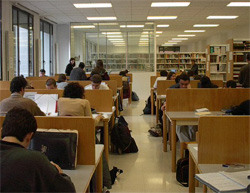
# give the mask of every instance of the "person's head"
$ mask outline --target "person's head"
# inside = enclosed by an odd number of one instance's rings
[[[95,90],[99,89],[102,81],[102,77],[98,74],[94,74],[91,78],[92,83],[91,83],[93,91],[94,90]]]
[[[175,80],[176,74],[177,73],[170,71],[172,72],[169,72],[167,76],[167,80]]]
[[[83,62],[80,62],[79,64],[79,68],[84,69],[85,65]]]
[[[126,76],[126,71],[120,71],[119,74],[121,76]]]
[[[203,76],[203,78],[202,76],[200,80],[201,86],[201,88],[211,88],[212,84],[210,78],[207,76]]]
[[[101,68],[103,68],[103,61],[99,59],[98,61],[97,59],[96,66],[96,67]]]
[[[191,60],[191,64],[194,65],[195,64],[195,60]]]
[[[39,75],[39,77],[44,77],[46,72],[44,69],[41,69]]]
[[[179,75],[177,76],[176,76],[175,80],[176,84],[179,83],[180,79],[180,75]]]
[[[69,98],[83,98],[84,96],[84,89],[80,84],[76,82],[71,82],[73,83],[69,83],[64,89],[64,91],[63,96]]]
[[[182,73],[179,78],[180,80],[179,79],[180,88],[188,88],[189,83],[190,85],[190,78],[189,77],[186,73]]]
[[[237,86],[237,84],[234,80],[230,80],[226,82],[226,88],[236,88]]]
[[[161,70],[160,72],[160,76],[163,77],[167,77],[168,76],[168,72],[165,70]]]
[[[57,81],[58,83],[63,82],[67,81],[65,80],[67,79],[65,74],[59,74],[58,80]]]
[[[56,81],[52,78],[49,78],[46,82],[46,88],[49,89],[57,89]]]
[[[195,75],[193,76],[194,80],[200,80],[201,79],[201,75]]]
[[[70,61],[69,61],[72,66],[74,67],[75,65],[75,58],[70,58]]]
[[[249,64],[250,62],[250,54],[247,54],[246,56],[246,60]]]
[[[24,90],[27,85],[27,82],[25,78],[23,77],[14,77],[11,82],[10,87],[10,89],[11,93],[15,93],[15,92],[19,93],[23,95],[24,94]]]
[[[189,77],[193,77],[194,75],[194,71],[188,71],[188,75]]]
[[[36,120],[32,114],[28,111],[24,109],[18,108],[13,108],[7,113],[2,126],[2,130],[1,135],[2,139],[7,141],[8,136],[9,137],[15,137],[23,146],[27,148],[31,140],[37,129],[37,125]]]

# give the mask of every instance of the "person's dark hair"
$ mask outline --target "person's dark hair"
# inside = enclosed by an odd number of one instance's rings
[[[188,71],[188,76],[191,77],[189,76],[194,76],[194,71],[190,71],[192,70]]]
[[[69,62],[70,64],[73,59],[74,61],[73,68],[75,65],[75,58],[70,58]]]
[[[84,96],[84,89],[79,83],[75,82],[71,83],[69,83],[64,89],[63,97],[72,98],[83,98]]]
[[[40,71],[41,73],[45,73],[47,72],[43,69],[41,69]]]
[[[91,77],[91,81],[96,84],[101,84],[102,80],[102,78],[99,74],[95,74]]]
[[[226,87],[229,88],[236,88],[237,87],[237,83],[233,80],[230,80],[226,82]]]
[[[98,61],[97,59],[96,66],[96,67],[101,68],[103,68],[103,61],[99,59]]]
[[[176,76],[175,80],[176,84],[179,83],[180,79],[180,75],[179,75],[177,76]]]
[[[82,61],[81,63],[80,61],[79,66],[81,69],[84,69],[85,65]]]
[[[188,81],[186,80],[190,81],[190,80],[189,76],[185,73],[183,73],[179,76],[179,80],[181,80]]]
[[[53,78],[49,78],[46,82],[46,85],[49,86],[53,85],[56,86],[56,82]]]
[[[36,120],[32,114],[28,111],[25,109],[17,108],[15,107],[9,111],[7,113],[2,126],[2,133],[1,137],[3,138],[7,136],[10,136],[15,137],[21,142],[23,142],[24,139],[27,134],[33,132],[35,133],[37,129],[37,125]]]
[[[165,70],[161,70],[160,72],[160,76],[165,77],[169,76],[168,75],[168,72]]]
[[[126,76],[126,71],[120,71],[119,74],[121,76]]]
[[[194,80],[200,80],[201,79],[201,75],[195,75],[193,76]]]
[[[171,80],[172,75],[176,73],[175,72],[171,72],[173,71],[169,72],[167,76],[167,80]]]
[[[200,79],[201,87],[202,88],[218,88],[218,86],[213,84],[212,83],[209,77],[205,76],[204,76]]]
[[[14,77],[11,82],[10,87],[10,89],[11,93],[18,92],[20,92],[23,87],[24,90],[27,85],[27,82],[25,78],[23,77]]]
[[[67,79],[65,74],[59,74],[59,75],[57,82],[59,83],[67,81],[65,80]]]

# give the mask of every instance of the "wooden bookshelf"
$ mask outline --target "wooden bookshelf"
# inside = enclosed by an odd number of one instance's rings
[[[207,46],[207,58],[206,75],[210,77],[211,80],[222,80],[225,82],[227,79],[227,55],[228,45],[226,44],[222,45],[211,45]]]
[[[176,53],[158,53],[157,56],[157,71],[165,70],[188,71],[191,69],[191,61],[194,60],[195,62],[199,67],[199,74],[205,74],[206,56],[205,52],[180,52]]]
[[[227,79],[230,80],[234,80],[237,82],[238,82],[238,78],[239,76],[240,70],[243,66],[247,64],[246,59],[246,55],[249,54],[250,54],[250,39],[244,38],[246,39],[230,39],[226,42],[229,44],[228,61],[228,70]],[[237,83],[238,85],[240,84],[238,83]]]

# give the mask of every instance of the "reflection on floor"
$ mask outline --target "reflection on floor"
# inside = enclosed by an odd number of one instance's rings
[[[124,102],[124,109],[123,114],[125,118],[129,125],[129,129],[133,131],[131,133],[135,140],[139,149],[139,152],[134,154],[125,154],[121,155],[115,154],[111,154],[109,163],[110,169],[114,166],[123,169],[124,173],[120,175],[113,186],[111,193],[126,192],[188,192],[188,188],[186,188],[179,184],[176,180],[176,173],[171,173],[171,151],[163,152],[162,137],[153,137],[149,135],[148,131],[151,126],[155,126],[155,116],[147,115],[142,115],[142,110],[145,105],[145,101],[141,101],[139,102],[134,102],[128,107]]]

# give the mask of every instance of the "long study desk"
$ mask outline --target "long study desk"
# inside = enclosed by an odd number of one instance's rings
[[[171,137],[172,158],[172,172],[175,172],[176,170],[176,126],[181,125],[198,125],[198,121],[200,117],[199,115],[196,115],[194,111],[190,111],[182,112],[181,111],[177,112],[168,112],[166,110],[164,114],[163,112],[163,149],[166,153],[167,149],[167,128],[166,119],[168,119],[171,123],[170,131]],[[219,111],[212,111],[210,112],[211,114],[209,115],[220,115],[224,114],[223,112]]]
[[[99,144],[97,145],[95,145],[95,165],[77,165],[75,170],[63,170],[63,172],[69,176],[74,184],[76,189],[76,192],[83,193],[87,192],[87,191],[89,187],[90,181],[95,171],[97,171],[97,189],[99,190],[103,188],[99,186],[103,183],[99,180],[102,180],[102,171],[103,170],[99,171],[102,164],[102,156],[104,148],[104,146]]]

